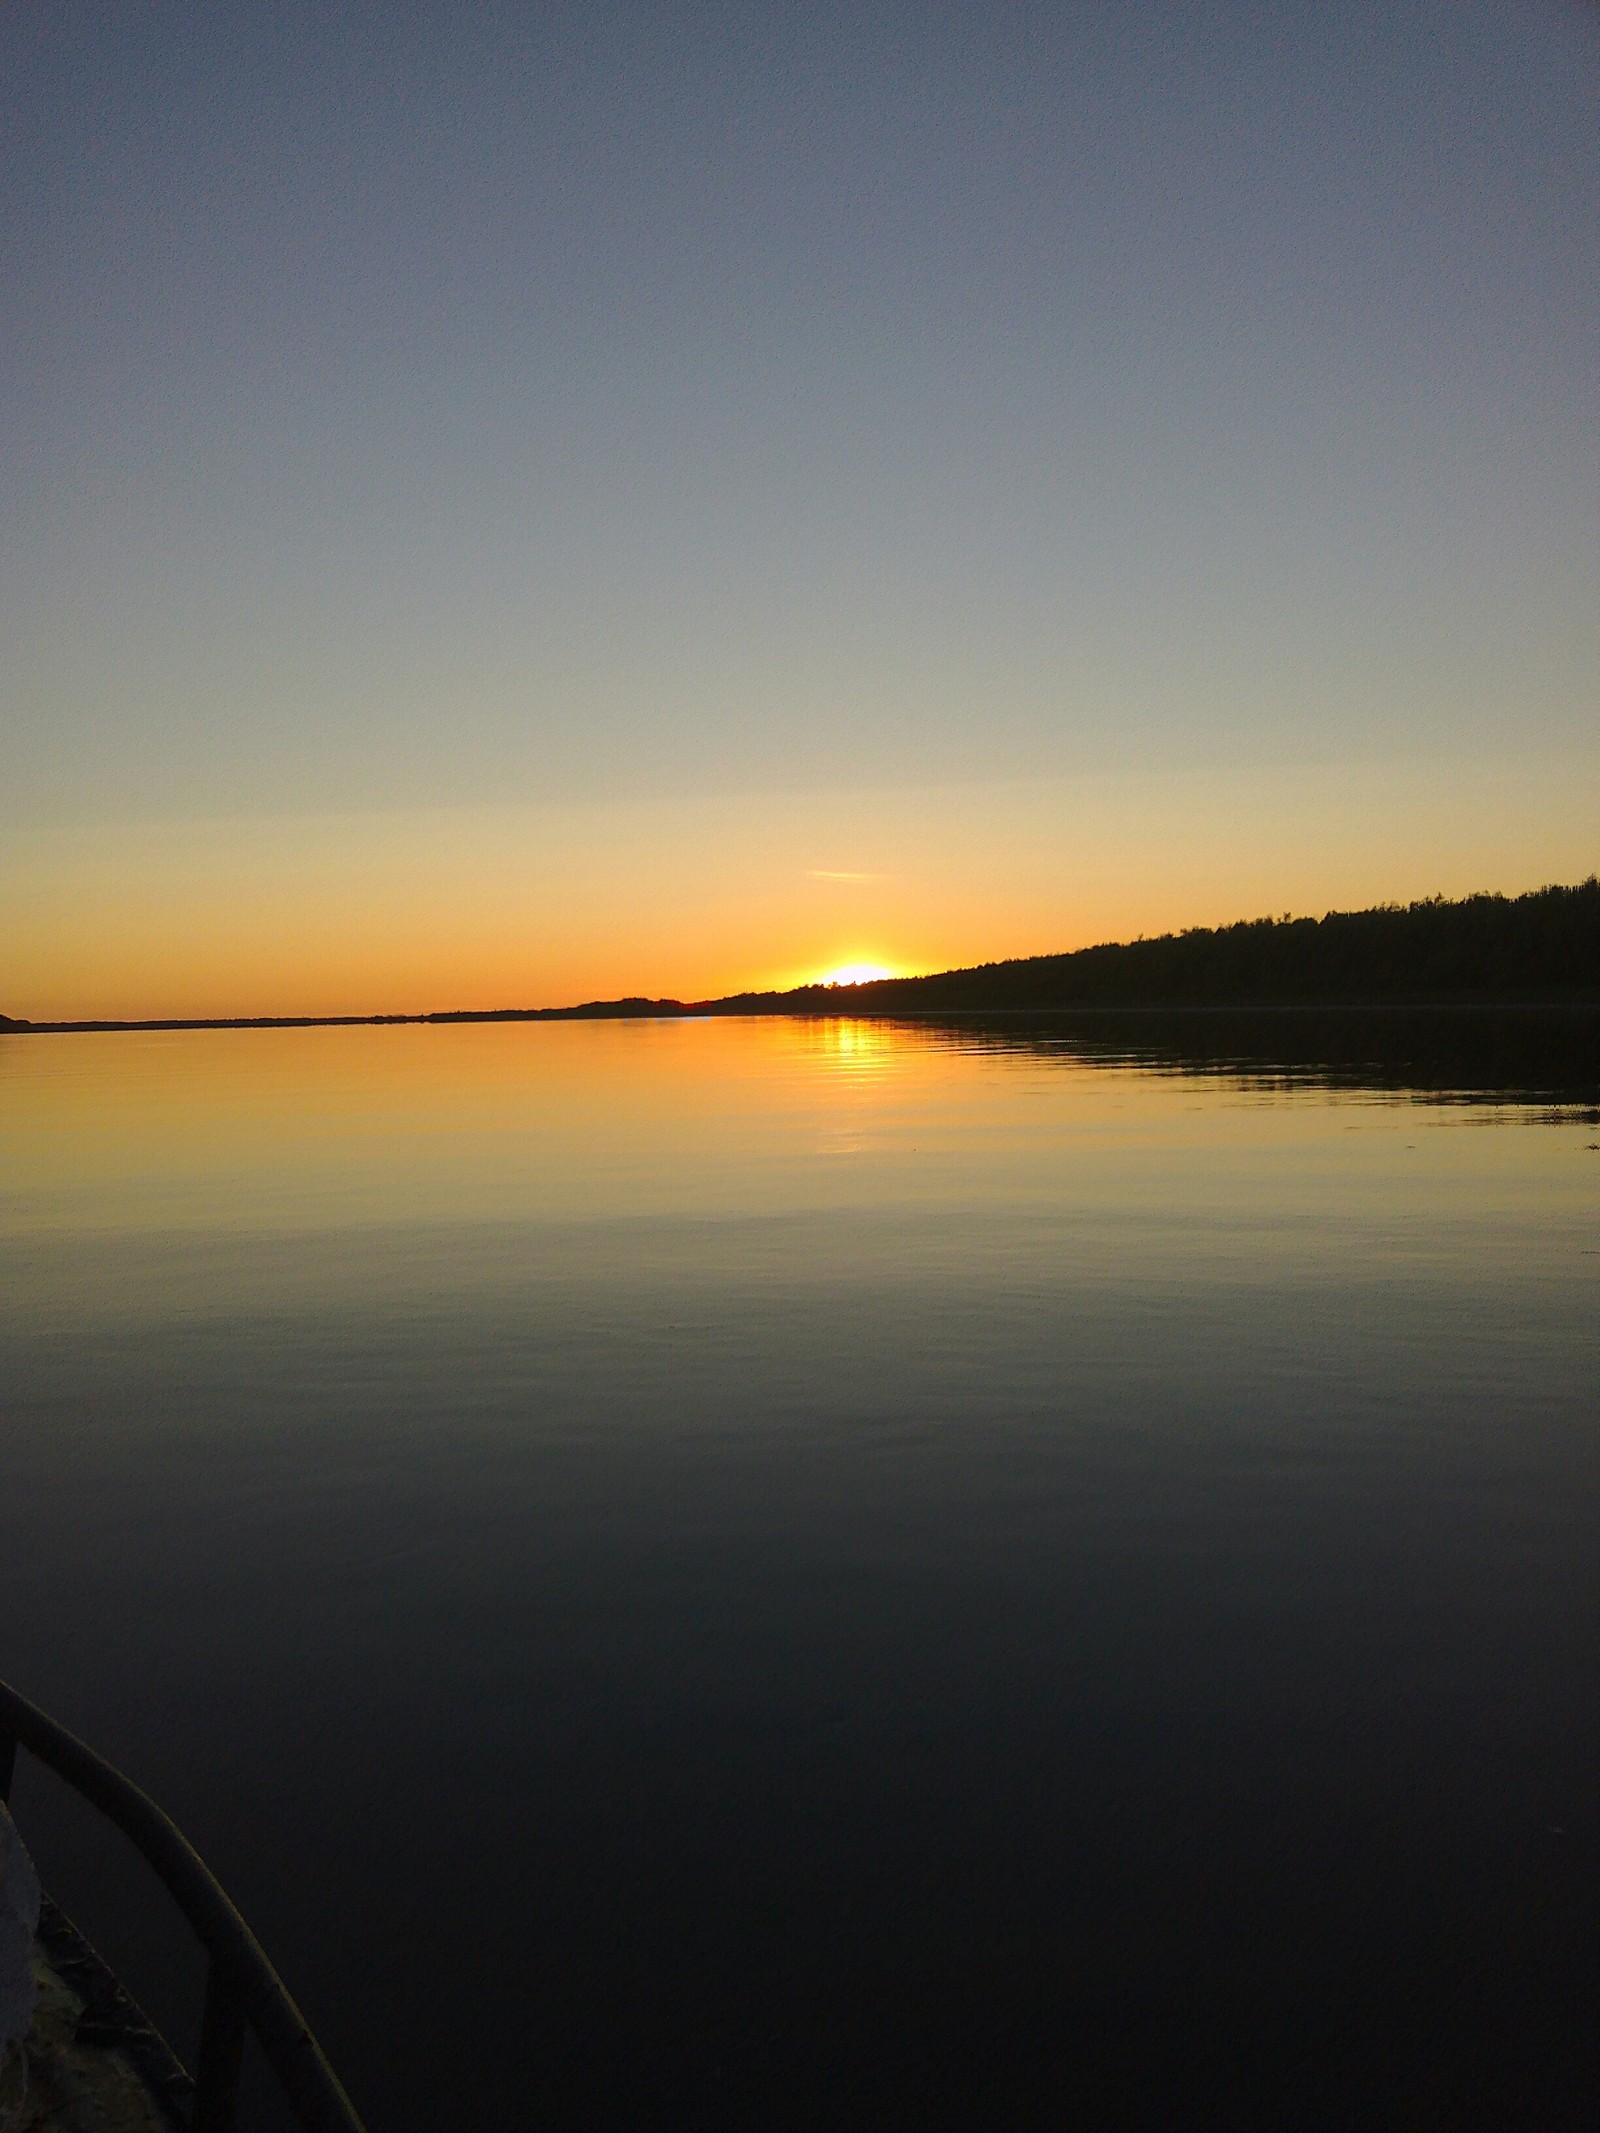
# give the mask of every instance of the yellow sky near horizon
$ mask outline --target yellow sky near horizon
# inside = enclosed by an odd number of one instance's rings
[[[1443,776],[1435,763],[1129,775],[994,785],[561,806],[31,829],[10,834],[0,852],[0,898],[8,915],[0,961],[0,1012],[35,1020],[253,1014],[337,1014],[552,1005],[633,994],[691,999],[812,980],[845,963],[874,962],[896,971],[937,969],[1290,910],[1298,912],[1580,879],[1595,867],[1600,788],[1592,764],[1470,764]]]

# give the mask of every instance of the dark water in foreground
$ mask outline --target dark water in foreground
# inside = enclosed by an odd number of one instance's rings
[[[835,1023],[606,1024],[0,1039],[0,1670],[156,1792],[222,1874],[318,2029],[374,2133],[439,2127],[1588,2126],[1596,2097],[1597,1657],[1596,1023],[1283,1017],[1246,1026],[902,1029]],[[164,2015],[192,1983],[138,1876],[33,1777],[16,1803],[56,1891]]]

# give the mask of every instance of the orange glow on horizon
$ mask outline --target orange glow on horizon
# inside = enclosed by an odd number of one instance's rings
[[[1422,763],[1368,771],[1269,769],[846,794],[739,795],[608,806],[440,810],[407,814],[24,827],[0,841],[0,906],[6,910],[0,1013],[36,1021],[384,1013],[561,1006],[637,995],[691,1001],[819,983],[850,985],[1295,910],[1299,914],[1583,878],[1593,867],[1594,777],[1540,764],[1459,766],[1449,777]]]

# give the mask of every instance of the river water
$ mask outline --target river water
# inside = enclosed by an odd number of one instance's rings
[[[1286,1017],[943,1026],[737,1020],[0,1037],[0,1671],[156,1793],[224,1879],[307,2012],[370,2126],[727,2127],[1588,2125],[1596,1891],[1599,1160],[1593,1017]],[[54,1890],[183,2041],[194,1980],[156,1898],[42,1778],[23,1772],[16,1807]]]

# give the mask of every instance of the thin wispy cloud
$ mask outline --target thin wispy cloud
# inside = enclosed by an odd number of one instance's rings
[[[883,873],[837,870],[808,869],[807,878],[817,880],[844,883],[865,883],[882,881],[891,878]]]

